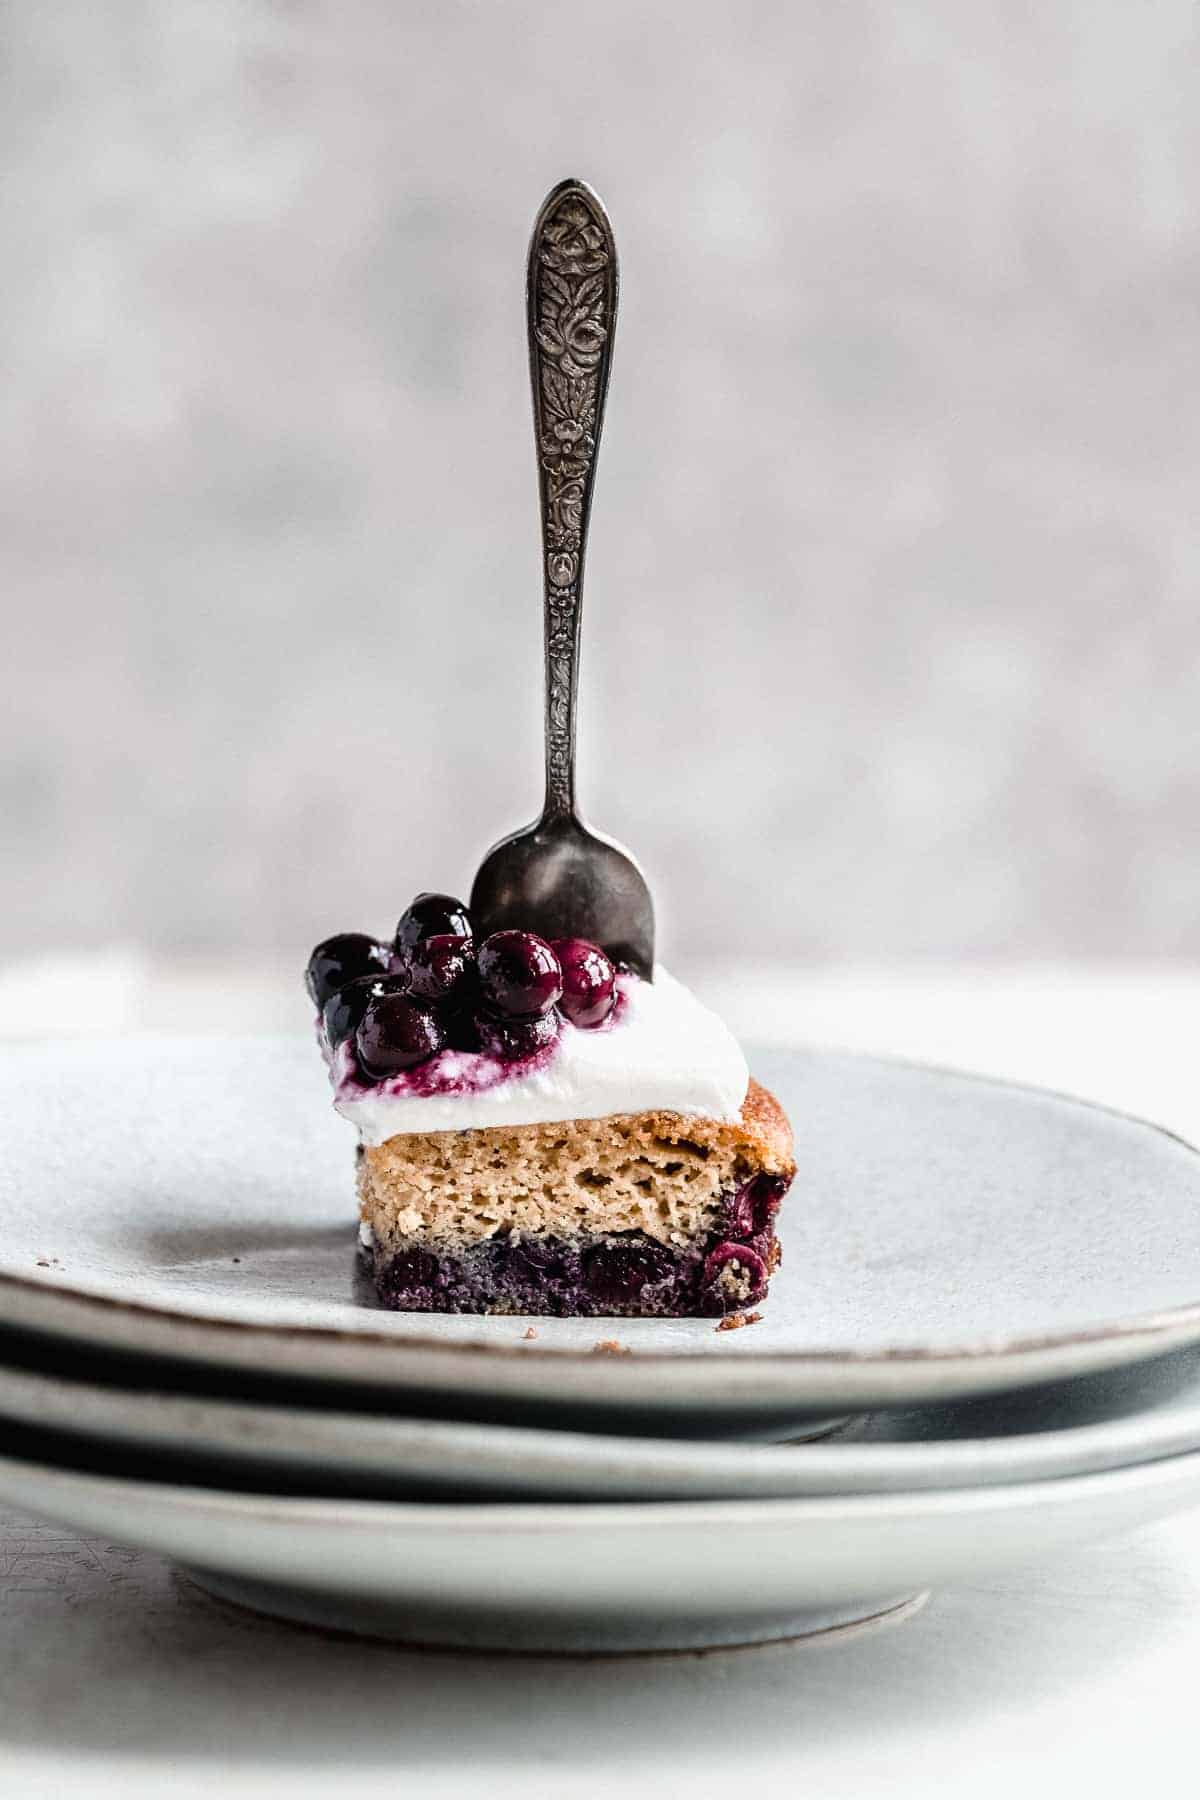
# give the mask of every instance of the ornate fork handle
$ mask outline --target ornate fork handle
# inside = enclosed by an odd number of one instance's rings
[[[611,224],[596,194],[581,181],[567,180],[552,189],[534,222],[527,268],[527,313],[543,549],[546,690],[545,707],[546,819],[573,817],[577,689],[584,562],[595,469],[607,391],[618,300],[618,266]]]

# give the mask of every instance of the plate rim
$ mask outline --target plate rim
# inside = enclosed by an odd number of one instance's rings
[[[576,1466],[637,1464],[646,1490],[628,1499],[658,1499],[652,1483],[685,1473],[700,1481],[744,1474],[748,1458],[758,1479],[785,1478],[785,1471],[829,1463],[823,1480],[844,1480],[849,1463],[856,1483],[887,1478],[901,1484],[932,1460],[938,1463],[940,1478],[915,1480],[914,1491],[1025,1484],[1134,1467],[1200,1451],[1200,1369],[1195,1399],[1145,1407],[1112,1419],[985,1437],[879,1441],[738,1442],[659,1439],[565,1428],[548,1432],[532,1425],[355,1412],[156,1388],[143,1390],[78,1378],[65,1371],[0,1363],[0,1417],[31,1429],[41,1425],[70,1442],[101,1442],[130,1457],[158,1451],[219,1458],[233,1467],[264,1458],[284,1468],[312,1467],[320,1457],[335,1473],[360,1474],[369,1457],[444,1454],[447,1475],[455,1475],[465,1459],[484,1456],[499,1478],[501,1460],[517,1459],[516,1475],[538,1470],[547,1457],[566,1475]],[[820,1486],[775,1494],[675,1494],[669,1499],[810,1498],[836,1493],[907,1492],[902,1484],[879,1489],[858,1485],[847,1490]],[[29,1414],[29,1406],[47,1389],[62,1390],[61,1399],[90,1408],[78,1421]],[[319,1444],[276,1455],[285,1432],[299,1425],[317,1431]],[[96,1398],[130,1411],[125,1425],[96,1425],[89,1412]],[[24,1411],[13,1413],[9,1382],[33,1384]],[[273,1450],[236,1432],[264,1426],[278,1434]],[[991,1476],[989,1466],[1011,1464],[1014,1457],[1023,1465],[1015,1476]],[[170,1416],[158,1426],[130,1429],[165,1408]],[[219,1444],[216,1452],[202,1447],[197,1440],[208,1434]],[[1089,1468],[1088,1459],[1099,1453],[1112,1460]],[[216,1411],[216,1428],[204,1415]]]
[[[216,1343],[226,1333],[295,1345],[316,1342],[331,1349],[350,1346],[389,1357],[415,1352],[430,1356],[478,1359],[595,1370],[599,1363],[714,1370],[731,1366],[839,1371],[992,1365],[1050,1353],[1119,1343],[1139,1346],[1142,1355],[1200,1340],[1200,1298],[1168,1308],[1049,1332],[983,1337],[946,1345],[892,1343],[865,1350],[817,1346],[756,1351],[750,1346],[725,1359],[712,1351],[633,1349],[619,1357],[598,1358],[595,1351],[536,1342],[436,1338],[416,1330],[378,1331],[211,1316],[140,1300],[94,1292],[70,1283],[5,1268],[0,1246],[0,1290],[56,1300],[74,1309],[197,1329]],[[1118,1120],[1168,1140],[1200,1163],[1200,1148],[1171,1128],[1124,1109],[1061,1090],[936,1063],[867,1052],[798,1045],[751,1045],[748,1053],[808,1056],[958,1080],[1056,1102]],[[249,1043],[283,1037],[294,1042],[299,1033],[229,1034],[226,1041]],[[82,1039],[89,1048],[140,1042],[140,1034]],[[30,1038],[8,1047],[9,1053],[60,1046],[56,1039]],[[157,1034],[175,1045],[209,1043],[209,1037]],[[204,1351],[178,1350],[189,1361],[206,1361]],[[595,1321],[600,1330],[608,1320],[619,1328],[621,1315],[605,1315]],[[66,1330],[42,1327],[50,1336],[67,1337]]]
[[[1115,1340],[1174,1340],[1177,1334],[1195,1332],[1200,1339],[1200,1304],[1199,1300],[1164,1310],[1049,1333],[975,1339],[937,1349],[924,1345],[893,1344],[877,1350],[842,1350],[826,1347],[738,1352],[737,1366],[789,1364],[826,1367],[933,1366],[1015,1359],[1059,1349],[1082,1348]],[[333,1326],[271,1323],[206,1316],[144,1302],[90,1292],[0,1270],[0,1287],[53,1296],[81,1309],[89,1308],[219,1333],[232,1332],[325,1343],[462,1356],[483,1354],[518,1361],[595,1366],[596,1351],[557,1347],[539,1343],[441,1339],[416,1334],[343,1330]],[[714,1353],[630,1348],[626,1354],[643,1364],[713,1368]],[[601,1330],[606,1320],[620,1326],[623,1315],[597,1315],[595,1323]]]
[[[589,1527],[670,1532],[684,1527],[734,1524],[746,1528],[794,1523],[834,1524],[841,1521],[1014,1511],[1026,1506],[1068,1506],[1101,1490],[1169,1486],[1200,1472],[1200,1448],[1146,1462],[1045,1480],[1006,1484],[842,1494],[672,1500],[483,1502],[466,1504],[345,1497],[308,1497],[239,1491],[81,1470],[66,1464],[0,1453],[0,1494],[6,1472],[50,1478],[67,1492],[94,1489],[140,1501],[151,1499],[196,1514],[263,1525],[279,1523],[358,1532],[431,1528],[468,1536],[483,1534],[515,1537],[552,1532],[570,1536]]]

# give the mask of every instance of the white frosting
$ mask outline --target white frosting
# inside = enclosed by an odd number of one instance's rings
[[[652,983],[635,980],[624,983],[620,1014],[610,1027],[583,1031],[565,1021],[554,1051],[538,1066],[515,1069],[513,1075],[476,1091],[421,1093],[392,1089],[387,1081],[370,1090],[337,1077],[343,1072],[335,1060],[335,1107],[357,1127],[363,1142],[374,1145],[400,1134],[539,1124],[657,1110],[728,1121],[738,1118],[748,1088],[748,1067],[740,1046],[723,1022],[659,965]],[[456,1058],[467,1076],[467,1065],[481,1059],[445,1050],[439,1059],[452,1080]]]

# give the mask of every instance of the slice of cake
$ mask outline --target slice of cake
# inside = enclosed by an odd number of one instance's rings
[[[775,1099],[750,1078],[740,1047],[721,1021],[659,967],[651,982],[614,967],[602,950],[575,938],[550,944],[528,931],[499,931],[475,949],[467,910],[451,897],[425,894],[406,911],[390,947],[355,933],[329,940],[315,950],[307,972],[338,1111],[357,1126],[361,1257],[377,1301],[393,1309],[469,1313],[656,1316],[721,1315],[760,1302],[780,1255],[774,1219],[794,1172],[789,1124]]]

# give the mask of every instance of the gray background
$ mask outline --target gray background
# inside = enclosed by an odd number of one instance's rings
[[[965,3],[491,5],[114,1],[3,8],[0,240],[3,911],[7,955],[69,943],[294,959],[331,928],[386,925],[417,886],[463,887],[487,843],[531,814],[540,786],[540,596],[521,293],[526,232],[544,190],[567,172],[593,180],[613,212],[623,263],[622,312],[589,557],[581,785],[589,815],[639,851],[657,888],[667,956],[1193,956],[1200,953],[1200,669],[1197,662],[1200,66],[1192,0]]]

